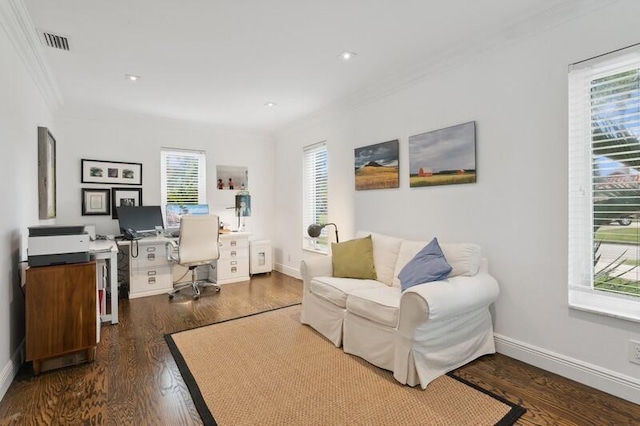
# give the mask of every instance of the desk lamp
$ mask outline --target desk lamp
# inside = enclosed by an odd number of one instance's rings
[[[242,190],[236,194],[235,199],[235,205],[236,213],[238,217],[238,231],[244,231],[245,227],[244,218],[241,225],[241,218],[247,217],[251,217],[251,197],[248,191]]]
[[[337,225],[333,223],[328,223],[324,224],[310,224],[307,230],[309,236],[313,238],[317,238],[320,235],[323,228],[329,225],[333,225],[335,228],[336,243],[339,243],[338,230]]]

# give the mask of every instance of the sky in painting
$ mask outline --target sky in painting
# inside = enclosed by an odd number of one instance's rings
[[[425,172],[436,173],[445,170],[475,170],[475,122],[467,123],[443,129],[411,136],[409,142],[410,174],[417,174],[421,166]]]
[[[355,167],[358,168],[372,161],[373,161],[383,166],[398,166],[398,158],[399,144],[398,140],[392,140],[394,141],[385,142],[367,146],[365,147],[355,149]]]

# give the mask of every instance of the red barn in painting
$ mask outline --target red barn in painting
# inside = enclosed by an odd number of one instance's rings
[[[421,167],[418,172],[418,176],[421,177],[429,177],[433,175],[433,173],[429,172],[425,172],[422,167]]]

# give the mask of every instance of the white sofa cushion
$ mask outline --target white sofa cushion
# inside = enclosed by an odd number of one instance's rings
[[[477,274],[481,263],[481,250],[478,245],[469,243],[460,243],[456,244],[440,244],[442,250],[446,260],[451,265],[452,270],[448,277],[463,276],[473,276]],[[428,244],[428,242],[403,240],[401,244],[397,262],[395,268],[393,280],[393,286],[400,287],[400,281],[398,278],[399,273],[410,260],[423,248]]]
[[[331,277],[317,277],[311,280],[310,287],[310,292],[324,299],[341,308],[345,308],[348,295],[357,290],[373,288],[387,287],[386,285],[374,280]]]
[[[400,304],[401,292],[399,288],[385,286],[385,287],[354,290],[347,299],[346,306],[347,311],[371,321],[391,327],[395,328],[398,322],[398,313]]]
[[[394,274],[402,239],[375,233],[363,231],[358,231],[355,238],[362,238],[371,235],[373,246],[373,258],[377,276],[377,280],[389,286],[393,285]]]

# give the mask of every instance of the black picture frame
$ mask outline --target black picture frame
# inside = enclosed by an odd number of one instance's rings
[[[142,185],[142,163],[136,163],[113,161],[96,160],[88,159],[81,159],[81,183],[109,184],[114,185]]]
[[[111,191],[112,202],[111,205],[111,211],[112,219],[118,219],[117,211],[117,207],[124,206],[142,206],[142,188],[123,187],[125,188],[112,188]]]
[[[81,213],[83,216],[98,215],[111,215],[111,206],[112,202],[111,197],[111,189],[82,188],[82,208]]]

